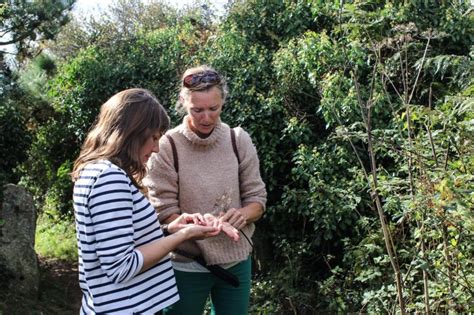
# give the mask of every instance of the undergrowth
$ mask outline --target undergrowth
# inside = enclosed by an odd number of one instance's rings
[[[43,214],[38,218],[36,232],[35,250],[40,256],[48,258],[56,258],[62,260],[73,261],[77,261],[78,256],[77,251],[77,244],[75,228],[73,219],[57,219],[56,217]]]

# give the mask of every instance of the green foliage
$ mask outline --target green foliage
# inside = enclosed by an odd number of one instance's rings
[[[81,32],[78,49],[64,42],[67,52],[48,84],[38,79],[37,96],[47,86],[47,108],[54,110],[47,118],[39,121],[27,160],[22,166],[22,183],[34,192],[43,212],[41,233],[47,239],[49,227],[61,232],[72,229],[60,224],[71,212],[71,184],[68,174],[87,131],[103,102],[116,92],[129,87],[143,87],[152,90],[168,110],[175,124],[181,119],[174,111],[179,77],[185,68],[198,64],[210,64],[224,74],[229,84],[230,93],[221,118],[232,126],[241,125],[250,133],[259,153],[262,174],[268,190],[267,210],[257,229],[272,244],[258,255],[262,264],[252,290],[252,313],[393,313],[398,307],[394,274],[371,193],[376,181],[371,177],[367,130],[370,125],[376,169],[377,189],[402,276],[406,311],[412,313],[426,312],[423,276],[427,278],[431,312],[472,312],[473,270],[473,233],[474,229],[472,187],[474,165],[472,143],[473,98],[472,67],[472,13],[465,2],[435,4],[428,1],[397,2],[361,1],[346,3],[318,1],[235,1],[221,25],[210,24],[207,11],[198,10],[182,17],[155,7],[159,26],[154,27],[149,16],[132,25],[131,13],[147,11],[136,1],[122,1],[113,15],[127,17],[120,21],[110,19],[99,25],[96,34]],[[122,37],[106,32],[106,24],[125,33]],[[24,83],[34,83],[34,72],[24,71]]]
[[[148,1],[134,0],[119,0],[110,5],[108,10],[98,17],[91,16],[73,20],[62,28],[55,41],[48,42],[48,48],[57,58],[66,59],[76,57],[81,50],[89,46],[105,47],[114,45],[132,39],[138,34],[145,34],[153,32],[160,29],[164,29],[177,26],[184,18],[178,14],[177,9],[166,2],[161,0],[152,0]],[[196,8],[192,5],[191,10]]]
[[[333,138],[336,150],[343,149],[338,139],[352,140],[354,153],[349,148],[336,155],[321,155],[321,145],[309,147],[302,145],[295,155],[292,177],[282,197],[282,209],[272,208],[269,216],[278,233],[275,242],[280,253],[284,247],[278,245],[290,240],[292,257],[299,257],[306,252],[297,249],[300,243],[317,245],[322,240],[344,240],[349,231],[360,225],[362,229],[357,228],[351,239],[344,244],[343,256],[336,259],[341,267],[331,269],[333,275],[320,282],[323,295],[322,305],[334,311],[356,311],[360,309],[372,312],[386,312],[395,307],[396,293],[394,285],[383,285],[393,282],[393,278],[381,277],[392,273],[377,225],[365,223],[370,213],[359,209],[370,208],[370,203],[362,193],[368,189],[361,173],[346,171],[359,164],[353,154],[358,152],[363,166],[367,165],[363,151],[366,141],[364,120],[360,116],[360,101],[371,100],[372,116],[377,144],[375,151],[384,168],[381,189],[387,192],[384,196],[385,208],[394,219],[403,224],[391,225],[394,235],[413,228],[401,213],[413,213],[409,205],[406,151],[401,153],[399,147],[430,155],[431,147],[423,124],[417,123],[427,119],[417,113],[416,133],[421,132],[423,141],[413,149],[409,148],[406,138],[407,126],[402,120],[392,124],[392,117],[396,117],[402,106],[394,93],[402,84],[399,79],[402,74],[397,68],[402,56],[396,48],[409,55],[407,84],[415,84],[415,75],[421,64],[423,44],[415,41],[408,32],[421,32],[424,30],[398,28],[399,34],[392,34],[389,28],[383,33],[394,38],[380,37],[381,31],[392,23],[401,23],[403,11],[398,8],[361,5],[346,5],[344,8],[357,15],[343,14],[341,28],[335,28],[335,34],[309,32],[299,40],[293,40],[276,54],[275,64],[287,92],[291,93],[293,99],[312,93],[313,103],[321,105],[303,112],[315,115],[321,113],[330,134],[326,142]],[[423,64],[425,71],[416,88],[416,102],[429,102],[427,85],[437,84],[436,99],[442,100],[443,96],[466,85],[472,75],[469,71],[469,58],[462,56],[428,58]],[[420,248],[409,239],[402,238],[397,243],[400,248],[400,260],[408,264],[407,289],[408,310],[412,311],[423,309],[422,286],[419,275],[425,264],[419,263],[420,268],[410,268],[411,260],[420,254],[412,249]],[[433,302],[438,312],[449,304],[459,311],[466,311],[460,304],[468,297],[471,284],[467,285],[453,299],[453,293],[447,298],[436,293],[448,291],[438,281],[439,276],[434,276],[437,284]],[[370,76],[374,63],[381,56],[375,54],[378,42],[366,42],[370,39],[379,38],[387,63],[380,73]],[[373,252],[374,267],[367,268],[367,263],[371,260],[364,242],[378,240],[377,251]],[[436,138],[461,139],[458,134],[451,136],[444,123],[440,129],[432,131]],[[348,224],[339,224],[339,214],[349,214],[358,211],[362,216],[348,217]],[[293,265],[283,270],[294,275],[299,268]],[[466,196],[456,196],[456,205],[470,199]],[[312,219],[318,224],[313,225],[317,233],[310,235]],[[390,76],[392,82],[378,81],[385,76]],[[442,117],[452,117],[455,112],[448,111]],[[430,222],[430,226],[437,227],[444,222]],[[472,266],[465,265],[460,269],[472,271]],[[321,197],[315,199],[313,192],[319,190]],[[348,37],[341,37],[341,31],[349,32]],[[318,126],[316,117],[307,117]],[[467,139],[461,142],[468,146],[472,141]],[[311,274],[311,268],[299,267]],[[463,125],[455,118],[454,126]],[[359,282],[365,293],[360,295]],[[303,81],[297,85],[288,84],[296,81]],[[426,198],[426,190],[419,194]],[[360,261],[360,268],[352,267]],[[455,61],[450,67],[447,60]],[[353,199],[356,203],[344,202]],[[323,177],[326,172],[331,177]],[[288,232],[288,225],[293,232]],[[349,161],[345,166],[343,160]],[[440,264],[446,266],[446,261]]]
[[[29,122],[36,125],[38,121],[42,122],[51,116],[51,107],[49,104],[50,100],[47,94],[48,86],[48,80],[55,74],[56,66],[55,61],[49,56],[43,53],[34,58],[21,69],[17,72],[19,86],[24,94],[23,99],[17,103],[21,109],[29,118]]]
[[[46,81],[45,79],[34,75],[30,75],[30,81],[17,82],[18,76],[10,69],[5,57],[3,49],[0,53],[0,131],[1,135],[0,148],[2,159],[0,174],[0,186],[7,182],[18,182],[19,176],[15,170],[16,166],[25,160],[31,137],[30,132],[32,128],[30,118],[35,106],[30,103],[37,103],[28,90],[34,86],[36,88]],[[26,56],[31,56],[37,48],[40,41],[53,38],[59,30],[68,20],[67,14],[75,1],[3,1],[0,5],[0,34],[1,32],[0,46],[16,45],[15,59],[21,62]],[[44,70],[51,70],[51,63],[43,60],[41,64]],[[47,104],[41,103],[42,107],[47,107]],[[26,90],[23,85],[29,85]],[[41,56],[36,60],[41,60]]]
[[[10,1],[3,1],[0,5],[0,32],[2,36],[0,40],[0,46],[15,44],[18,50],[18,57],[23,57],[29,54],[28,50],[30,42],[52,39],[58,33],[59,29],[69,21],[68,14],[76,0],[57,1],[47,0],[37,1]]]
[[[76,144],[75,150],[78,150],[79,143],[76,143],[76,138],[70,135],[66,134],[64,125],[51,119],[48,123],[38,128],[28,153],[28,158],[19,168],[22,177],[20,183],[27,188],[33,193],[37,208],[41,209],[43,205],[49,189],[55,192],[51,193],[57,197],[53,198],[56,202],[60,200],[64,203],[55,203],[58,207],[57,214],[62,213],[66,208],[68,213],[71,213],[70,202],[70,198],[72,184],[69,178],[61,168],[68,164],[67,159],[69,146]],[[56,187],[60,187],[67,188],[58,192]]]
[[[274,301],[274,297],[276,296],[277,288],[275,284],[270,280],[260,279],[256,278],[258,279],[253,280],[251,291],[251,299],[249,313],[252,314],[276,314],[282,311],[282,307]]]
[[[222,28],[224,32],[229,32],[237,31],[243,34],[247,40],[253,43],[257,42],[271,49],[278,48],[279,43],[302,34],[305,30],[315,28],[316,26],[310,11],[310,4],[306,1],[265,1],[251,0],[249,1],[235,1],[230,11],[229,15]]]
[[[465,56],[446,57],[442,55],[422,59],[423,45],[411,36],[415,33],[423,33],[418,28],[393,28],[400,35],[387,33],[391,38],[380,38],[380,47],[386,49],[378,71],[371,78],[368,66],[373,67],[372,63],[362,63],[353,58],[352,47],[343,43],[331,42],[334,48],[327,53],[328,58],[318,54],[318,44],[309,47],[308,54],[303,54],[307,46],[300,44],[302,49],[296,50],[302,58],[292,60],[305,64],[305,69],[313,69],[314,76],[308,75],[313,84],[322,90],[321,108],[328,126],[340,125],[336,130],[338,137],[364,144],[365,121],[358,114],[362,102],[370,98],[375,126],[376,146],[375,151],[382,166],[379,176],[381,193],[384,198],[384,208],[394,221],[390,225],[398,250],[405,282],[405,297],[408,311],[424,310],[422,271],[429,270],[429,287],[432,311],[438,312],[448,309],[454,309],[459,312],[469,311],[463,303],[471,300],[472,281],[462,282],[460,269],[472,274],[472,265],[461,262],[451,264],[452,250],[462,257],[470,256],[461,250],[470,245],[458,246],[457,237],[469,239],[473,236],[463,228],[452,228],[454,218],[436,215],[433,198],[444,193],[434,190],[439,180],[447,183],[457,181],[460,187],[468,188],[470,179],[462,180],[458,178],[471,178],[472,167],[466,159],[473,136],[462,130],[471,100],[458,101],[456,106],[444,106],[443,97],[466,85],[472,75],[466,65],[471,64]],[[346,243],[341,266],[346,268],[344,273],[337,268],[332,276],[321,282],[325,293],[331,292],[332,299],[327,307],[339,311],[359,305],[360,309],[371,313],[388,312],[396,305],[396,291],[391,278],[383,277],[392,273],[377,227],[372,224],[370,229],[356,235],[366,235],[365,239],[352,239]],[[396,91],[407,99],[411,91],[405,86],[417,84],[412,103],[424,103],[431,107],[433,99],[438,100],[437,111],[418,105],[410,106],[411,128],[406,122],[408,112],[398,115],[403,105],[396,96],[388,94]],[[357,24],[342,24],[341,29],[350,30],[351,37],[372,34],[373,23],[364,30],[366,23],[357,18]],[[406,193],[410,190],[407,162],[412,151],[417,153],[412,157],[416,162],[413,172],[416,193],[413,197]],[[452,209],[471,207],[471,199],[468,194],[452,196]],[[367,12],[356,6],[349,8],[369,21],[392,8],[388,6],[375,15],[373,11]],[[360,60],[377,60],[381,55],[369,56],[380,51],[372,51],[378,43],[371,42]],[[451,158],[462,174],[445,176]],[[455,217],[463,217],[468,226],[472,220],[462,209]],[[380,85],[378,78],[390,77],[391,85]],[[425,71],[418,82],[414,81],[421,64]],[[399,68],[400,58],[407,58],[408,68]],[[406,137],[407,131],[415,135],[415,143],[409,143]],[[430,159],[432,155],[445,157],[447,163],[443,169],[440,158]],[[348,65],[357,65],[356,71],[341,71]],[[361,297],[357,292],[358,283],[363,284],[364,293]],[[436,94],[427,93],[429,87],[436,84]],[[366,219],[362,217],[353,223],[356,227]],[[405,83],[397,81],[400,75],[405,76]],[[302,189],[303,199],[307,200],[306,189]],[[454,142],[461,144],[455,149],[450,148]],[[346,60],[338,59],[340,53],[346,56]],[[420,251],[421,241],[427,249]],[[365,33],[354,33],[362,27]],[[378,240],[378,246],[373,248],[373,242]],[[449,66],[447,60],[456,61]],[[429,131],[434,139],[430,143]],[[349,186],[343,191],[352,191]],[[454,281],[459,285],[454,290]],[[400,10],[395,17],[400,18]],[[377,251],[370,252],[371,247]]]
[[[30,135],[26,127],[24,115],[21,113],[10,100],[6,100],[0,97],[0,154],[2,157],[0,161],[0,187],[7,183],[16,183],[19,179],[18,175],[14,171],[15,167],[26,159],[27,155],[25,150],[28,146],[30,142]]]
[[[68,219],[51,216],[47,214],[43,214],[39,218],[37,222],[35,241],[35,251],[41,256],[47,258],[57,258],[62,260],[77,261],[77,241],[74,221]]]

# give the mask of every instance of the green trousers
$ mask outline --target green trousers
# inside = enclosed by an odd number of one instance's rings
[[[208,297],[211,296],[211,315],[243,315],[248,314],[250,290],[251,284],[251,257],[228,269],[232,273],[239,279],[240,285],[236,288],[210,273],[192,272],[184,272],[175,270],[175,274],[180,298],[178,302],[167,308],[163,312],[164,315],[202,315]]]

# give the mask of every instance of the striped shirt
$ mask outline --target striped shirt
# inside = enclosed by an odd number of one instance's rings
[[[153,267],[146,271],[140,273],[143,263],[143,256],[136,248],[164,237],[154,209],[122,169],[108,161],[98,161],[85,166],[75,183],[73,194],[79,256],[79,282],[83,294],[81,314],[112,313],[116,314],[155,313],[179,300],[174,274],[169,257],[165,257]]]

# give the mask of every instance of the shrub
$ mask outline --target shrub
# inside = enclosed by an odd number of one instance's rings
[[[41,256],[47,258],[55,258],[72,261],[77,261],[77,242],[75,224],[73,220],[63,217],[57,217],[44,213],[38,218],[37,223],[35,241],[35,251]]]

